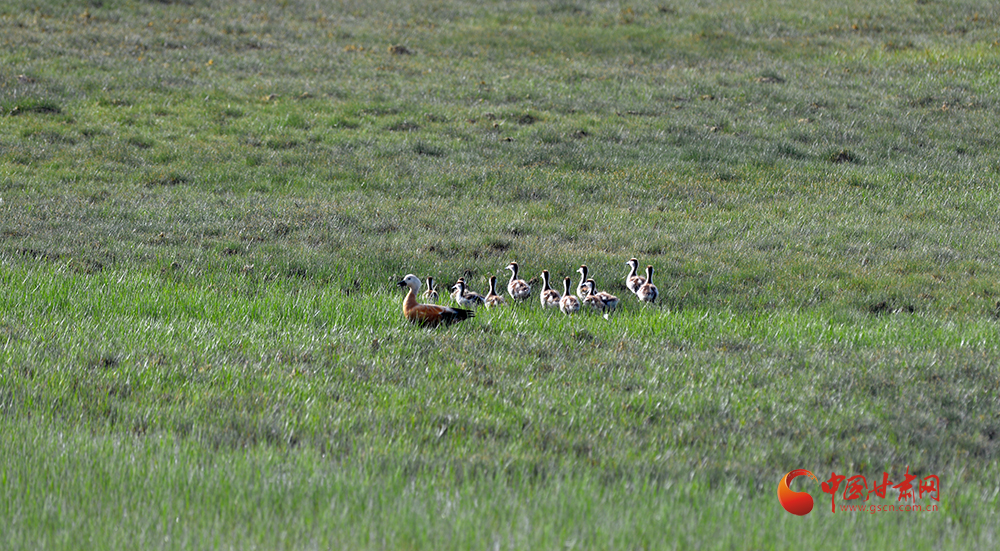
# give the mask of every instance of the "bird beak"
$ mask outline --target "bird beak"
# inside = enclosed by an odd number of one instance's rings
[[[397,285],[400,287],[407,287],[408,285],[406,281],[404,280],[400,280]]]

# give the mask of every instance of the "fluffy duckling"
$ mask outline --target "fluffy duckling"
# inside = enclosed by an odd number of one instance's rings
[[[484,304],[484,297],[478,293],[468,290],[464,278],[460,278],[453,287],[451,296],[460,306],[473,307]]]
[[[451,289],[450,295],[456,303],[460,303],[462,295],[461,290],[458,283],[464,283],[464,278],[460,277],[456,282],[450,289]]]
[[[598,311],[603,310],[604,304],[601,299],[591,292],[591,288],[585,283],[586,294],[582,300],[583,306],[591,308]]]
[[[551,288],[550,283],[550,274],[547,270],[543,270],[541,275],[543,280],[543,289],[540,295],[540,301],[543,308],[559,308],[559,305],[561,297],[558,291]]]
[[[526,299],[530,296],[531,288],[529,284],[524,280],[518,278],[518,270],[519,268],[517,262],[511,262],[505,267],[512,272],[512,274],[507,286],[507,290],[512,298],[519,301]]]
[[[496,293],[496,284],[497,280],[496,276],[491,276],[489,279],[489,291],[485,298],[485,306],[488,308],[505,305],[506,303],[504,297]]]
[[[633,257],[625,264],[630,267],[629,273],[625,276],[626,286],[631,292],[636,293],[642,285],[646,283],[645,279],[637,274],[638,267],[639,263],[637,259]]]
[[[581,299],[585,299],[589,292],[586,282],[589,273],[587,265],[582,265],[576,271],[581,274],[580,282],[577,286],[576,291],[577,296]]]
[[[596,284],[593,279],[588,279],[586,283],[588,287],[588,295],[584,300],[584,304],[588,305],[607,314],[615,310],[619,302],[618,297],[602,291],[600,292],[596,291]]]
[[[580,310],[580,302],[578,298],[571,293],[571,279],[568,277],[564,277],[564,293],[559,302],[559,308],[563,313],[568,315],[576,313]]]
[[[652,284],[653,265],[648,265],[646,269],[646,275],[645,282],[636,292],[637,297],[643,302],[654,303],[658,296],[658,290],[656,286]]]
[[[412,274],[408,274],[397,284],[401,287],[405,287],[409,289],[403,301],[403,315],[409,321],[416,324],[433,327],[442,324],[446,325],[474,317],[474,312],[470,310],[453,308],[432,304],[421,304],[417,302],[417,294],[421,286],[421,282],[418,277]]]
[[[427,302],[432,303],[437,303],[439,296],[432,276],[426,277],[427,287],[428,287],[421,296]]]

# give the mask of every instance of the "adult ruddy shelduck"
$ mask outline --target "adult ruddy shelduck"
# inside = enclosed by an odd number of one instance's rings
[[[484,303],[484,297],[478,293],[468,290],[464,278],[459,278],[454,287],[451,295],[459,305],[469,307],[475,307]]]
[[[518,278],[518,271],[519,267],[517,262],[511,262],[505,267],[512,272],[512,274],[507,286],[507,290],[512,298],[519,301],[526,299],[530,296],[531,290],[530,284],[529,284],[524,280]]]
[[[646,283],[646,279],[638,275],[637,272],[639,263],[637,259],[633,257],[625,264],[630,267],[629,273],[625,276],[626,286],[631,292],[636,293],[641,286]]]
[[[496,293],[496,284],[497,280],[496,276],[491,276],[489,280],[489,291],[485,298],[485,306],[488,308],[505,305],[505,300],[503,296]]]
[[[562,312],[567,315],[577,313],[580,308],[580,303],[578,298],[571,293],[571,279],[568,277],[564,277],[564,293],[559,302],[559,307]]]
[[[409,287],[403,302],[403,315],[409,322],[432,327],[442,324],[446,325],[474,317],[474,312],[471,310],[452,308],[440,305],[430,304],[421,304],[417,302],[417,294],[421,286],[419,278],[412,274],[408,274],[397,284],[401,287]]]
[[[576,291],[577,295],[581,300],[586,298],[589,293],[588,288],[586,282],[588,278],[589,271],[587,265],[582,265],[576,271],[581,274],[580,282],[577,286]]]
[[[427,288],[422,295],[422,298],[426,301],[430,303],[437,303],[439,296],[436,287],[434,283],[433,277],[429,276],[426,279],[427,284]]]
[[[648,265],[646,269],[646,277],[645,282],[636,292],[637,297],[644,302],[654,303],[658,296],[658,289],[652,283],[653,265]]]
[[[547,270],[543,270],[541,275],[543,280],[543,289],[540,295],[540,301],[543,308],[558,308],[561,297],[558,291],[551,288],[550,283],[550,274]]]

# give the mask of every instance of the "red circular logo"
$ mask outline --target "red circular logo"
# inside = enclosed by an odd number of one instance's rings
[[[818,482],[818,480],[814,474],[808,470],[804,469],[796,469],[786,474],[780,481],[777,489],[777,493],[779,501],[786,511],[796,515],[803,516],[811,512],[813,508],[813,497],[809,494],[805,492],[797,492],[790,489],[790,484],[793,479],[799,476],[806,476]]]

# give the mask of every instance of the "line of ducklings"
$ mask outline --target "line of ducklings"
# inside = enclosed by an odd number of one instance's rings
[[[451,288],[450,296],[461,308],[454,308],[436,304],[440,298],[433,277],[426,277],[427,287],[421,296],[426,303],[418,303],[416,298],[421,286],[420,278],[409,273],[398,285],[409,289],[403,304],[404,317],[413,322],[429,325],[447,324],[474,317],[474,308],[481,306],[492,308],[507,304],[507,299],[497,292],[497,276],[489,276],[489,292],[484,296],[470,289],[464,278],[459,278]],[[602,314],[606,317],[619,307],[619,298],[605,291],[598,291],[586,265],[582,265],[577,270],[581,278],[575,290],[575,296],[571,291],[571,278],[564,277],[562,294],[551,287],[549,270],[543,270],[541,274],[543,285],[539,298],[542,307],[557,309],[568,315],[576,314],[585,308]],[[654,303],[659,295],[658,290],[652,282],[653,266],[646,266],[645,277],[638,275],[639,262],[635,257],[625,263],[630,268],[625,278],[626,287],[643,303]],[[530,298],[532,290],[530,283],[519,277],[519,264],[511,261],[505,268],[512,273],[507,285],[507,293],[514,302],[523,302]]]

